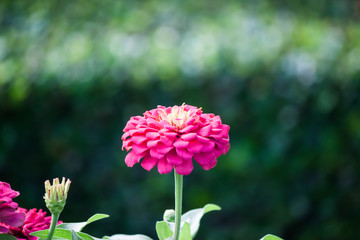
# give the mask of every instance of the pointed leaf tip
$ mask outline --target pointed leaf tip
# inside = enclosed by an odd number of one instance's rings
[[[159,240],[165,240],[172,236],[173,234],[173,232],[169,227],[168,223],[164,221],[158,221],[156,224],[156,231],[159,238]]]
[[[190,224],[187,222],[185,222],[180,233],[179,240],[192,240],[191,232],[190,228]]]
[[[284,240],[281,238],[271,234],[268,234],[266,235],[262,238],[259,240]]]

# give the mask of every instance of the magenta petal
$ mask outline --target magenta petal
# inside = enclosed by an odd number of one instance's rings
[[[181,135],[181,139],[185,140],[186,141],[190,141],[196,139],[197,134],[195,133],[189,133]]]
[[[157,152],[162,154],[166,154],[174,148],[173,146],[168,147],[168,146],[161,145],[159,144],[156,148],[156,150]]]
[[[175,139],[178,134],[179,133],[173,132],[165,132],[164,135],[169,138],[173,140]]]
[[[159,141],[160,140],[151,140],[147,142],[147,147],[151,148],[156,147]]]
[[[151,118],[147,118],[149,119],[146,119],[148,126],[156,129],[161,129],[162,126],[161,125],[159,122]]]
[[[136,136],[134,136],[131,138],[132,142],[138,145],[139,145],[145,141],[146,140],[148,139],[144,136],[138,135]]]
[[[201,166],[209,164],[209,162],[211,162],[215,157],[214,153],[212,152],[208,152],[210,153],[199,153],[194,155],[195,162],[196,160]]]
[[[148,171],[149,171],[157,164],[158,160],[158,159],[152,157],[148,154],[149,155],[146,155],[141,163],[141,166]]]
[[[202,150],[204,152],[209,152],[213,151],[215,147],[215,143],[211,141],[210,141],[205,145],[204,146]]]
[[[129,152],[125,158],[125,162],[128,167],[133,167],[134,164],[138,163],[143,156],[141,155],[136,154],[134,151],[130,151],[132,152]]]
[[[191,141],[188,146],[187,149],[190,153],[200,153],[202,151],[203,147],[204,146],[200,143],[196,141]]]
[[[3,226],[0,225],[0,233],[8,233],[9,231],[9,229],[7,227]]]
[[[159,153],[153,148],[151,148],[150,151],[150,155],[155,158],[160,159],[164,157],[164,154]]]
[[[192,158],[193,154],[187,151],[186,149],[182,148],[176,148],[177,155],[182,158],[185,159],[190,159]]]
[[[212,129],[211,125],[208,125],[202,128],[198,131],[198,134],[202,136],[209,136],[210,132],[211,134],[211,129]]]
[[[165,158],[161,158],[158,163],[157,165],[158,169],[158,172],[161,174],[166,174],[171,172],[173,168],[173,166],[167,162]]]
[[[191,125],[187,126],[179,131],[182,133],[188,133],[198,128],[196,125]]]
[[[159,133],[157,132],[147,132],[146,134],[146,138],[151,139],[156,139],[159,135]]]
[[[164,145],[168,146],[172,146],[173,142],[173,139],[169,138],[165,136],[161,136],[160,139],[160,143],[161,141]]]
[[[8,212],[0,215],[0,222],[3,223],[4,223],[13,227],[18,227],[24,224],[25,214],[23,213],[12,212]]]
[[[173,150],[169,152],[166,156],[167,161],[171,164],[174,165],[178,165],[182,163],[183,161],[183,159],[178,156],[175,150]]]
[[[132,147],[132,151],[135,151],[133,152],[139,155],[142,154],[149,149],[148,148],[146,145],[138,145],[134,144]]]
[[[201,167],[205,170],[209,170],[214,167],[215,167],[217,163],[217,159],[215,158],[213,158],[209,163],[205,165],[201,165]]]
[[[192,172],[193,168],[193,164],[191,159],[183,161],[183,163],[177,166],[175,166],[175,169],[178,174],[183,175],[188,175]]]
[[[174,143],[173,146],[177,148],[186,148],[188,146],[189,142],[187,141],[185,141],[181,139],[177,139]]]
[[[204,145],[206,145],[210,140],[208,138],[204,137],[198,135],[197,138],[198,142]]]

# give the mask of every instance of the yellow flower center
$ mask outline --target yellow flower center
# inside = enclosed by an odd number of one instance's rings
[[[185,123],[193,117],[194,113],[193,111],[189,111],[185,110],[185,104],[180,105],[182,106],[175,106],[171,108],[171,112],[169,113],[168,113],[164,110],[159,113],[159,116],[160,120],[164,120],[168,122],[171,125],[179,129],[181,129],[185,127]]]

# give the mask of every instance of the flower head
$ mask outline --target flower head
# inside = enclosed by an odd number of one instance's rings
[[[49,209],[52,214],[60,214],[64,207],[66,202],[67,196],[67,194],[69,190],[71,181],[68,178],[66,182],[64,176],[61,183],[60,183],[58,178],[54,179],[53,180],[53,185],[51,185],[49,180],[45,180],[45,195],[44,197],[47,208]]]
[[[25,217],[23,213],[16,212],[16,208],[19,207],[17,203],[12,201],[12,199],[18,196],[19,192],[12,190],[9,184],[5,182],[0,182],[0,233],[7,233],[9,232],[11,227],[16,227],[20,226],[24,223],[24,219]]]
[[[27,210],[23,208],[18,208],[17,212],[25,214],[25,220],[24,224],[20,227],[12,227],[9,233],[14,236],[18,239],[25,240],[29,239],[30,240],[35,240],[39,238],[30,235],[30,233],[41,230],[48,229],[50,226],[51,220],[51,216],[47,216],[46,212],[41,209],[38,210],[34,208],[29,210]],[[62,223],[62,221],[60,221],[56,224],[58,224]]]
[[[122,137],[123,143],[123,149],[130,151],[127,155],[125,159],[127,166],[131,167],[142,159],[141,166],[145,169],[149,171],[156,165],[160,174],[165,174],[171,172],[174,167],[176,172],[181,175],[189,175],[193,169],[193,158],[203,169],[208,170],[214,167],[217,163],[217,159],[221,154],[225,154],[229,149],[229,126],[222,123],[220,117],[210,113],[210,114],[203,113],[201,108],[183,104],[184,105],[169,107],[159,106],[155,109],[146,112],[141,116],[131,117],[124,129],[124,133]]]

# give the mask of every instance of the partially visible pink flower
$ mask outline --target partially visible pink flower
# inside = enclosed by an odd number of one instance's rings
[[[131,167],[142,159],[141,166],[145,169],[149,171],[156,165],[160,174],[165,174],[171,172],[174,167],[176,172],[181,175],[189,175],[193,169],[193,158],[203,169],[208,170],[214,167],[217,163],[217,159],[221,154],[225,154],[229,149],[229,126],[221,123],[221,118],[213,114],[207,114],[203,113],[201,108],[183,104],[182,106],[167,107],[161,106],[146,112],[141,116],[131,117],[124,129],[124,133],[122,137],[123,143],[123,147],[129,152],[125,159],[127,166]]]
[[[25,219],[24,213],[16,212],[16,208],[19,207],[17,203],[12,201],[12,199],[18,196],[19,192],[12,190],[9,184],[5,182],[0,182],[0,233],[7,233],[9,232],[11,227],[16,227],[21,226],[24,222],[24,217]]]
[[[29,239],[30,240],[37,240],[38,238],[30,235],[30,233],[41,230],[48,229],[50,226],[51,220],[51,216],[46,216],[47,213],[41,209],[38,210],[34,208],[29,210],[22,208],[18,208],[17,211],[25,214],[25,220],[24,225],[20,226],[22,227],[11,228],[10,234],[14,236],[18,239],[25,240]],[[63,222],[59,221],[58,224],[62,223]]]

